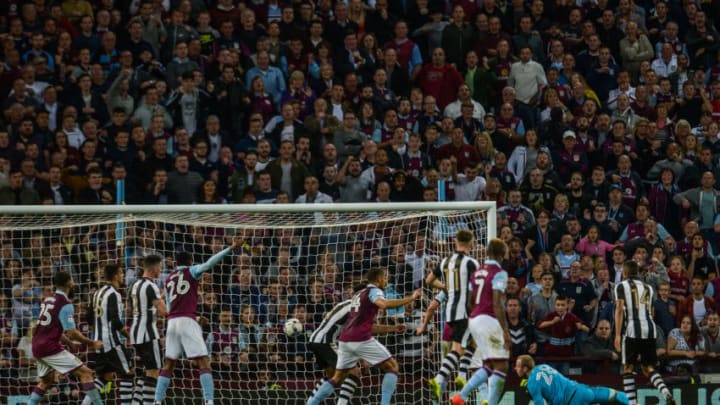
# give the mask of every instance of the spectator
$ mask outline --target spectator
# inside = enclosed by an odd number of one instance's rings
[[[707,356],[711,359],[716,359],[720,353],[720,340],[718,340],[720,329],[719,327],[720,323],[720,315],[716,312],[712,312],[707,315],[707,321],[705,326],[701,328]],[[702,371],[707,372],[716,372],[718,368],[717,362],[709,361],[702,364]]]
[[[472,118],[481,122],[482,122],[486,113],[482,104],[473,99],[469,85],[463,84],[458,87],[457,99],[446,106],[444,110],[444,116],[456,119],[461,116],[461,108],[466,104],[470,103],[472,107]]]
[[[266,328],[257,322],[256,313],[253,306],[247,305],[243,305],[240,309],[240,320],[238,328],[239,336],[239,349],[241,352],[240,356],[247,354],[248,359],[254,361],[260,361],[264,359],[262,348],[263,336]]]
[[[537,355],[543,355],[544,344],[548,341],[549,335],[538,327],[538,322],[544,318],[555,309],[555,302],[558,295],[554,288],[554,282],[555,278],[552,272],[544,271],[541,276],[541,283],[542,287],[541,291],[530,296],[528,300],[528,320],[536,326],[536,334],[538,345]]]
[[[574,305],[571,310],[573,313],[587,325],[592,325],[593,315],[598,302],[598,298],[589,280],[581,278],[581,264],[578,260],[570,264],[569,277],[561,281],[558,286],[558,293],[565,296],[574,301]]]
[[[598,323],[594,334],[589,337],[583,344],[582,354],[586,356],[606,358],[612,362],[610,369],[610,373],[619,371],[618,366],[619,354],[615,351],[613,342],[610,338],[611,334],[611,325],[609,321],[601,319]],[[583,371],[592,374],[599,374],[602,366],[596,362],[589,362],[583,367]]]
[[[708,256],[705,250],[706,242],[701,234],[695,234],[692,238],[692,250],[688,258],[687,254],[685,258],[688,267],[687,271],[690,278],[698,277],[705,281],[716,278],[718,272],[717,265],[715,258]]]
[[[203,138],[197,138],[194,144],[192,157],[190,161],[190,170],[199,174],[205,179],[212,177],[217,177],[217,166],[209,160],[209,142]]]
[[[103,180],[102,171],[96,167],[88,168],[87,175],[87,182],[88,186],[79,191],[77,198],[77,202],[81,204],[110,204],[114,203],[115,197],[110,189],[103,185]]]
[[[189,204],[193,202],[197,192],[203,181],[202,176],[196,172],[190,170],[190,164],[187,156],[182,155],[175,158],[175,170],[169,173],[166,187],[168,204]]]
[[[563,296],[557,296],[555,302],[555,310],[549,313],[543,318],[536,323],[538,328],[547,332],[549,336],[549,340],[545,345],[543,351],[543,356],[569,357],[574,355],[576,344],[582,344],[582,341],[576,341],[577,331],[583,331],[588,334],[590,330],[581,320],[572,313],[568,311],[568,298]],[[564,373],[568,373],[569,363],[565,362],[559,362],[557,370],[564,370]]]
[[[258,53],[256,68],[249,69],[246,75],[246,87],[256,92],[255,88],[251,85],[255,77],[261,77],[264,85],[262,90],[272,96],[273,101],[276,105],[280,104],[282,94],[286,87],[285,80],[281,70],[276,67],[270,65],[270,56],[265,50]]]
[[[614,249],[616,245],[604,241],[600,239],[600,233],[598,225],[592,225],[588,228],[586,236],[582,238],[576,247],[576,251],[581,254],[588,256],[599,256],[604,257]]]
[[[667,341],[667,354],[674,358],[668,362],[666,370],[677,374],[692,375],[696,375],[698,370],[697,358],[705,353],[705,342],[698,326],[691,316],[686,315],[679,318],[680,327],[672,330],[668,336]]]
[[[25,335],[27,330],[30,326],[34,318],[33,314],[39,313],[40,300],[42,290],[36,279],[35,275],[31,269],[24,269],[19,280],[16,280],[16,284],[12,288],[12,308],[13,318],[16,323],[18,331],[18,335]]]
[[[332,197],[324,193],[319,191],[319,181],[316,177],[312,176],[306,176],[304,182],[304,187],[305,193],[298,196],[295,202],[299,204],[306,203],[332,203],[333,201]]]
[[[239,337],[239,333],[235,326],[233,319],[232,312],[228,309],[221,309],[219,316],[219,324],[212,332],[208,334],[205,342],[211,357],[213,370],[225,378],[229,378],[237,363],[238,351],[241,347],[238,345]]]
[[[140,125],[144,128],[148,128],[150,125],[152,117],[157,113],[163,115],[165,123],[165,128],[171,128],[173,125],[173,119],[164,106],[160,105],[159,102],[158,89],[152,85],[145,89],[145,93],[143,101],[138,107],[133,114],[132,122]]]
[[[720,196],[720,192],[714,188],[716,180],[713,173],[708,171],[702,174],[701,182],[701,186],[677,194],[673,197],[673,201],[684,209],[690,209],[689,219],[697,222],[700,227],[701,232],[703,232],[707,235],[712,237],[714,220],[715,215],[718,211],[718,196]],[[703,193],[708,193],[713,196],[713,202],[710,204],[701,204],[700,197]]]
[[[40,204],[40,197],[37,191],[23,186],[23,173],[18,169],[12,169],[10,172],[8,185],[0,188],[0,204],[5,205],[21,205]]]
[[[507,299],[506,304],[506,310],[508,321],[508,325],[511,341],[511,356],[516,357],[522,354],[528,354],[535,355],[537,352],[537,344],[535,340],[534,329],[533,325],[528,323],[525,319],[521,318],[521,303],[520,298],[512,297]]]
[[[187,130],[189,134],[194,134],[200,128],[198,124],[203,122],[207,119],[210,110],[214,107],[210,95],[204,90],[199,88],[194,78],[194,71],[186,71],[181,76],[180,85],[172,91],[166,103],[168,110],[173,116],[173,121],[183,126]]]
[[[547,85],[547,79],[543,70],[542,65],[532,60],[533,52],[529,46],[525,46],[519,50],[520,61],[513,64],[507,82],[508,86],[512,86],[516,91],[516,96],[518,100],[526,104],[535,105],[538,101],[539,96],[542,92],[543,88]]]
[[[665,336],[668,336],[671,330],[675,328],[676,324],[677,308],[676,302],[670,299],[670,294],[671,290],[670,283],[666,282],[662,282],[659,286],[658,291],[658,296],[654,303],[655,313],[654,318],[656,323],[663,332]]]
[[[446,64],[445,58],[445,54],[442,48],[436,48],[432,54],[432,62],[424,66],[418,75],[418,79],[420,87],[425,94],[434,96],[437,101],[440,108],[443,109],[451,102],[453,97],[458,93],[458,89],[463,82],[462,78],[458,72],[452,65]]]
[[[283,141],[280,146],[280,155],[279,159],[273,161],[267,166],[267,170],[270,174],[272,181],[272,187],[278,190],[287,192],[292,202],[299,195],[305,178],[310,175],[309,169],[302,163],[296,160],[293,155],[294,151],[293,143],[289,141]]]
[[[715,305],[715,301],[710,297],[704,295],[704,283],[701,277],[696,276],[692,278],[690,288],[691,294],[686,297],[683,301],[678,304],[677,318],[678,324],[685,317],[690,317],[699,326],[705,326],[707,314],[714,311]]]

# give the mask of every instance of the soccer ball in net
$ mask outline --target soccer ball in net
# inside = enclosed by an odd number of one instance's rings
[[[284,332],[288,337],[293,338],[298,336],[304,331],[304,327],[302,323],[296,318],[292,318],[287,320],[284,326]]]

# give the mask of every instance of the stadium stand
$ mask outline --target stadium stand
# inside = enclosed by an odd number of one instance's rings
[[[717,372],[719,292],[720,210],[720,1],[600,1],[402,0],[215,0],[8,0],[0,3],[0,205],[115,204],[121,179],[125,204],[240,204],[443,201],[497,201],[499,235],[511,247],[503,266],[509,273],[508,296],[521,300],[514,317],[513,355],[553,353],[562,331],[539,330],[540,321],[554,310],[557,292],[568,297],[570,310],[591,330],[562,343],[573,357],[544,357],[587,379],[617,374],[618,356],[612,346],[613,292],[624,259],[636,260],[643,270],[643,278],[658,291],[655,320],[662,333],[658,347],[664,373],[682,376]],[[89,286],[96,282],[97,267],[115,247],[99,242],[97,229],[67,227],[58,233],[0,233],[0,395],[32,387],[34,360],[29,356],[27,334],[55,270],[66,269]],[[248,336],[268,323],[267,302],[287,303],[286,313],[337,303],[360,271],[347,262],[324,263],[322,292],[309,277],[293,279],[298,270],[311,272],[291,247],[293,239],[313,236],[275,232],[256,238],[245,253],[249,261],[228,270],[234,280],[214,280],[207,296],[208,332],[217,329],[220,305],[231,306],[233,327]],[[218,375],[218,389],[272,387],[275,371],[257,365],[278,360],[276,352],[254,353],[238,348],[238,372],[250,374],[238,381]],[[207,229],[189,229],[185,242],[162,247],[165,230],[148,228],[137,238],[144,252],[191,250],[203,257],[223,241]],[[403,258],[396,268],[410,273],[426,248],[412,238],[398,252],[349,245],[347,255],[357,261],[391,262],[390,255]],[[309,357],[296,362],[283,359],[297,376],[282,383],[310,391],[315,382]],[[179,386],[198,380],[189,367]],[[256,326],[242,310],[246,305],[254,311]],[[71,386],[57,395],[78,395]],[[317,324],[321,318],[308,316],[307,324]],[[427,377],[434,364],[418,373]]]

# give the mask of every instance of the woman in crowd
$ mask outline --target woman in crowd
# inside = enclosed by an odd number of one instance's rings
[[[667,355],[671,357],[666,368],[668,371],[680,374],[686,373],[692,375],[697,374],[698,357],[705,355],[705,343],[697,325],[690,315],[682,317],[679,327],[670,331],[667,338]]]
[[[524,137],[525,145],[515,147],[508,161],[507,166],[514,176],[517,184],[521,184],[526,175],[536,166],[537,153],[541,150],[545,151],[550,155],[549,149],[545,146],[538,145],[538,136],[535,129],[528,129]],[[551,88],[548,92],[555,92]]]

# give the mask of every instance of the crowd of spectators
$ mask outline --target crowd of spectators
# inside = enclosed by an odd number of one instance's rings
[[[503,266],[510,272],[508,311],[513,329],[514,351],[550,356],[601,355],[617,361],[612,345],[613,285],[620,280],[622,262],[631,258],[642,265],[644,279],[658,291],[655,318],[672,368],[694,365],[697,354],[715,356],[720,305],[717,254],[720,250],[720,1],[639,1],[359,0],[216,0],[10,0],[0,3],[0,204],[115,204],[121,179],[126,204],[224,204],[443,201],[495,201],[498,205],[498,233],[511,247]],[[301,252],[296,246],[324,246],[313,233],[275,230],[249,240],[246,262],[233,263],[212,286],[226,286],[203,296],[212,306],[209,345],[229,353],[216,336],[237,326],[238,351],[215,358],[220,364],[236,358],[252,363],[264,338],[261,325],[276,325],[290,314],[313,326],[322,312],[339,299],[368,264],[387,264],[403,276],[398,293],[421,280],[438,241],[406,237],[418,229],[395,228],[402,234],[361,229],[337,251]],[[0,239],[4,313],[2,362],[19,361],[16,347],[54,268],[70,268],[89,285],[99,261],[113,257],[113,230],[67,227],[50,234],[4,233]],[[167,253],[168,267],[172,267],[172,252],[190,247],[201,258],[222,246],[223,236],[194,228],[168,230],[155,223],[135,235],[137,251]],[[295,350],[265,350],[269,363]],[[315,257],[313,264],[293,262],[300,257]],[[419,308],[406,311],[419,320]]]

